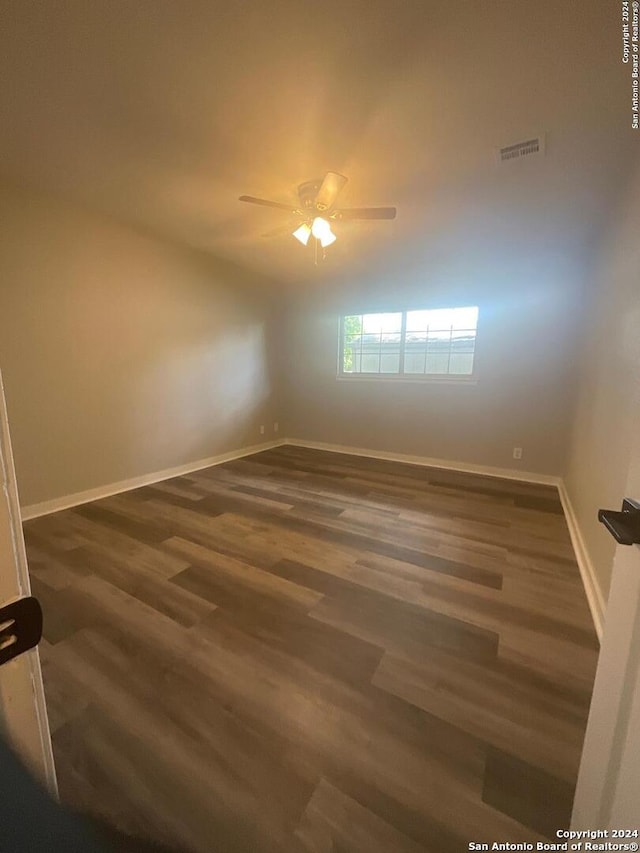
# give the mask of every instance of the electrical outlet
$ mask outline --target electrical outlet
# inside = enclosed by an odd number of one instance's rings
[[[263,435],[264,435],[265,431],[265,427],[264,425],[260,425],[260,434]]]
[[[275,433],[277,433],[279,429],[279,425],[278,422],[274,422],[273,427],[274,434]]]
[[[514,447],[513,450],[513,458],[517,460],[518,460],[522,459],[523,449],[520,447]]]

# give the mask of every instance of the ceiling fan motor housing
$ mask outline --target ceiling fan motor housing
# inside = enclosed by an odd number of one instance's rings
[[[321,211],[328,209],[326,205],[316,203],[316,197],[322,184],[322,180],[313,180],[302,183],[298,186],[298,195],[303,209],[309,209],[314,208]]]

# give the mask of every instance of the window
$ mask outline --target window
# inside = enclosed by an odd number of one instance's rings
[[[478,311],[477,306],[445,309],[415,310],[400,312],[351,315],[344,316],[341,321],[339,374],[343,376],[367,375],[388,378],[452,377],[467,378],[473,374],[473,370]]]

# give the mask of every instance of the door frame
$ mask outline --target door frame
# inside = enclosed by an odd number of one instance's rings
[[[605,614],[605,623],[575,794],[571,829],[640,829],[640,545],[616,545],[609,597]],[[632,443],[624,496],[640,499],[640,435],[636,435]],[[627,415],[631,426],[640,422],[640,362],[639,358],[637,376]],[[623,826],[620,820],[634,820],[634,825]]]
[[[57,796],[57,784],[39,654],[36,647],[0,667],[0,721],[12,745],[31,769],[45,784],[51,793]],[[30,595],[30,584],[9,430],[1,371],[0,374],[0,475],[1,479],[0,504],[0,565],[5,565],[8,570],[0,572],[0,603],[4,604],[17,598]]]

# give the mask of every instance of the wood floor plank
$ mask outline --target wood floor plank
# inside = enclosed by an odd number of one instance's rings
[[[324,780],[321,780],[309,802],[295,835],[300,844],[300,849],[312,853],[319,851],[330,853],[336,850],[360,850],[372,853],[420,853],[424,848],[405,836],[396,829]]]
[[[554,513],[559,516],[563,514],[562,506],[557,495],[552,498],[539,497],[528,495],[523,495],[514,497],[514,505],[529,509],[535,509],[544,512]]]
[[[65,677],[64,671],[55,664],[51,644],[43,639],[39,645],[39,650],[43,679],[45,687],[49,727],[52,735],[71,720],[78,717],[88,707],[89,701],[81,692],[76,689],[76,685]]]
[[[78,548],[66,552],[62,555],[42,552],[38,547],[31,544],[29,548],[29,567],[30,575],[42,581],[47,587],[58,591],[64,589],[75,582],[79,576],[85,576],[91,573],[90,569],[79,564],[74,566],[71,556],[77,554],[80,549]]]
[[[493,658],[497,655],[498,634],[474,626],[441,614],[389,598],[376,592],[363,590],[352,593],[345,593],[338,599],[326,598],[310,611],[310,617],[412,660],[419,660],[430,653],[432,647],[443,648],[463,657]]]
[[[461,660],[435,650],[420,663],[385,654],[373,680],[374,684],[454,724],[492,745],[506,750],[532,764],[569,781],[574,780],[578,769],[587,711],[553,699],[524,682],[517,683],[499,666]]]
[[[407,566],[409,572],[413,567],[468,581],[473,585],[499,589],[502,583],[502,574],[447,560],[436,556],[394,546],[382,541],[377,545],[369,539],[360,536],[351,538],[345,537],[325,536],[319,532],[315,537],[309,528],[295,525],[277,526],[261,528],[246,529],[247,538],[274,557],[274,562],[289,556],[332,573],[366,574],[364,561],[357,558],[370,556],[387,557]],[[379,577],[383,587],[387,586],[384,579]],[[413,572],[414,580],[422,574]],[[361,566],[360,571],[349,567]],[[318,547],[320,541],[323,547]]]
[[[590,696],[592,690],[597,659],[597,640],[591,645],[577,644],[561,637],[550,636],[542,632],[535,632],[508,625],[501,630],[498,654],[501,659],[527,668],[537,674],[545,677],[554,683]]]
[[[156,521],[150,520],[143,522],[131,517],[131,514],[125,515],[116,513],[104,506],[99,502],[94,502],[74,508],[74,512],[78,515],[114,531],[124,533],[136,540],[154,546],[167,538],[167,533],[163,526]]]
[[[31,592],[39,601],[43,610],[43,637],[49,644],[53,645],[73,635],[79,630],[84,627],[86,623],[81,612],[77,612],[69,606],[68,597],[64,594],[64,590],[53,590],[38,577],[34,576],[31,579]]]
[[[367,853],[378,850],[459,853],[472,841],[537,842],[568,817],[599,648],[555,487],[285,445],[25,523],[25,534],[34,590],[44,608],[43,668],[62,798],[67,805],[96,814],[121,828],[197,853],[219,848],[236,853]]]
[[[263,643],[304,661],[309,666],[353,685],[369,685],[385,651],[380,647],[310,618],[291,607],[247,607],[230,610],[223,606],[216,609],[215,615],[207,619],[207,628],[212,628],[220,642],[225,642],[232,631],[239,630]]]
[[[205,548],[198,544],[175,537],[164,542],[165,550],[190,562],[189,568],[171,578],[172,582],[215,604],[222,604],[227,608],[248,606],[257,608],[267,606],[268,602],[297,607],[306,612],[321,600],[322,595],[315,591],[249,564]]]
[[[138,563],[132,564],[126,560],[120,560],[102,553],[94,553],[90,548],[78,548],[68,554],[64,563],[73,571],[83,569],[85,574],[93,574],[157,610],[160,613],[187,627],[195,624],[215,609],[215,604],[193,594],[179,586],[173,585],[170,581],[145,568]]]
[[[40,517],[24,526],[24,537],[27,545],[35,544],[40,547],[45,543],[47,548],[56,552],[63,552],[79,546],[82,542],[70,527],[68,523],[71,516],[71,509],[50,515]]]
[[[528,633],[530,645],[535,646],[535,637],[547,636],[569,641],[592,650],[598,648],[592,625],[582,619],[562,619],[562,614],[550,615],[535,601],[532,606],[527,606],[524,592],[515,580],[509,585],[507,593],[472,584],[467,584],[456,578],[426,573],[420,577],[407,578],[407,566],[394,560],[365,556],[356,564],[372,574],[365,575],[371,588],[379,587],[374,574],[386,570],[390,580],[382,586],[382,591],[440,614],[497,633],[512,629],[522,636]],[[576,595],[583,596],[582,590],[576,587]],[[403,586],[396,576],[406,581]]]
[[[558,828],[569,828],[573,801],[573,786],[500,750],[490,748],[488,752],[483,793],[483,801],[509,814],[524,824],[530,826],[549,838],[556,840]]]
[[[187,563],[169,555],[157,548],[103,524],[86,518],[78,513],[70,511],[64,523],[75,534],[77,547],[81,546],[106,556],[113,554],[145,569],[154,572],[160,577],[169,577],[187,567]]]
[[[206,507],[202,508],[203,501],[198,505],[199,509],[194,506],[187,509],[183,507],[165,503],[155,499],[145,501],[137,507],[138,516],[143,517],[161,519],[167,533],[167,538],[178,537],[258,567],[269,565],[270,561],[265,555],[263,550],[249,543],[246,536],[239,536],[235,528],[231,529],[228,521],[229,513],[223,512],[217,507],[209,514]],[[182,569],[187,568],[186,564],[182,560]],[[119,511],[126,511],[121,503]]]

